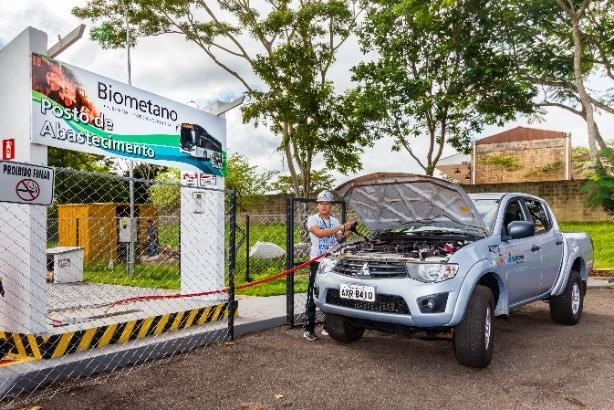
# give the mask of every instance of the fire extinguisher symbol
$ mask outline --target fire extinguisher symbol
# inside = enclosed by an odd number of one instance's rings
[[[14,145],[15,145],[14,139],[7,139],[3,140],[3,151],[2,149],[3,155],[3,160],[10,160],[14,159],[15,155]]]

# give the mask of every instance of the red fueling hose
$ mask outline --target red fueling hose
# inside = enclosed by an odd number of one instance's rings
[[[132,302],[149,300],[168,299],[187,298],[212,295],[214,294],[227,293],[229,289],[227,288],[201,292],[185,294],[178,293],[174,294],[156,295],[147,295],[130,297],[118,300],[108,305],[111,307]],[[290,269],[272,276],[239,285],[234,288],[238,290],[254,286],[273,281],[288,275],[296,271],[304,268],[320,259],[325,257],[328,253],[324,253]]]

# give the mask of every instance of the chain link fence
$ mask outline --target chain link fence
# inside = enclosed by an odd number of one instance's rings
[[[203,345],[220,343],[233,337],[234,311],[234,271],[244,262],[236,259],[237,237],[242,238],[242,229],[236,225],[235,193],[216,189],[195,188],[175,182],[165,182],[56,168],[55,199],[51,207],[10,204],[0,204],[0,381],[0,404],[10,406],[29,401],[40,387],[51,385],[45,391],[50,394],[62,387],[54,381],[70,377],[98,375],[94,380],[112,375],[99,373],[149,362],[154,358],[184,352]],[[36,377],[25,381],[21,375],[27,370],[37,370]],[[130,204],[131,183],[134,190],[134,206]],[[79,366],[68,366],[70,362],[81,362]],[[155,341],[157,348],[148,348]]]

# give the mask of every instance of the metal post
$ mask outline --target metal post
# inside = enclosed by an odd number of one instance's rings
[[[235,279],[236,257],[236,195],[235,191],[230,191],[229,233],[229,273],[228,296],[228,306],[229,310],[228,323],[228,332],[230,340],[234,340],[234,317],[236,309],[235,292]]]
[[[129,202],[130,209],[129,213],[130,221],[130,234],[132,234],[132,228],[136,222],[134,218],[135,214],[134,203],[135,202],[134,195],[134,161],[130,160],[129,163]],[[128,83],[131,87],[132,84],[131,79],[131,69],[130,46],[129,20],[128,9],[128,4],[126,4],[125,13],[126,42],[127,56],[127,61]],[[135,269],[135,245],[134,241],[137,239],[130,236],[131,240],[129,244],[128,267],[129,275],[133,277]],[[137,232],[137,237],[138,239],[138,230]]]
[[[287,238],[286,243],[286,268],[290,269],[294,267],[294,202],[293,198],[287,198],[287,208],[286,212],[287,216],[286,221],[286,226],[287,230],[286,234]],[[294,273],[287,275],[286,283],[287,323],[291,329],[294,325]]]
[[[347,219],[347,204],[345,200],[342,200],[342,223],[343,223],[347,222],[346,217]]]
[[[245,281],[248,282],[250,281],[250,217],[248,213],[246,216],[246,220],[245,224],[246,224],[245,238],[246,258],[245,277]]]

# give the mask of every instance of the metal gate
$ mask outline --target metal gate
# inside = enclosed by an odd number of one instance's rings
[[[316,200],[312,198],[288,198],[286,206],[286,268],[290,269],[309,260],[310,246],[309,233],[306,225],[307,219],[310,215],[316,212],[315,208]],[[309,272],[308,268],[288,275],[286,281],[286,316],[287,324],[292,327],[305,321],[306,292]],[[334,207],[331,214],[344,223],[347,215],[347,205],[344,200],[332,201]]]

